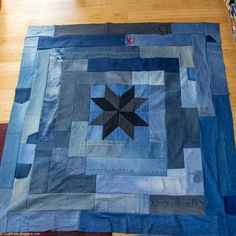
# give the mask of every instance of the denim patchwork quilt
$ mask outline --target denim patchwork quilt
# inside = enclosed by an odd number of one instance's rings
[[[108,23],[93,25],[49,26],[29,27],[25,42],[18,85],[17,86],[0,169],[0,232],[61,231],[116,232],[159,235],[215,235],[230,236],[236,234],[236,157],[231,110],[221,47],[221,42],[218,23],[148,23],[116,24]]]

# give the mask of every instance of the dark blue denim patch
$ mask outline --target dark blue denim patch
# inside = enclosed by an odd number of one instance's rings
[[[20,179],[27,178],[31,168],[32,164],[27,164],[17,163],[16,167],[15,176],[16,179]]]
[[[28,101],[29,101],[31,92],[31,88],[17,88],[15,92],[15,95],[14,102],[22,104]]]
[[[163,70],[167,72],[174,72],[178,73],[179,71],[179,59],[175,58],[149,58],[143,59],[139,58],[125,59],[118,59],[104,58],[101,58],[97,59],[89,59],[88,66],[88,72],[95,72],[116,71],[148,71]]]
[[[211,42],[215,43],[216,41],[212,36],[208,35],[206,37],[206,42]]]
[[[57,131],[55,132],[54,141],[54,145],[52,145],[56,148],[68,148],[69,146],[70,135],[70,131]]]
[[[224,196],[224,202],[226,214],[232,215],[236,215],[236,196]]]
[[[216,114],[217,128],[216,138],[217,136],[217,151],[218,167],[220,182],[220,188],[222,193],[227,196],[236,195],[236,154],[234,138],[234,131],[232,115],[229,98],[228,94],[223,96],[213,96]]]
[[[70,36],[50,37],[46,37],[40,36],[39,39],[38,46],[38,50],[41,50],[53,48],[57,48],[78,47],[84,47],[105,46],[124,46],[125,44],[125,35],[81,35],[79,36]]]
[[[192,68],[188,67],[187,69],[188,79],[194,81],[196,81],[196,73],[194,68]]]
[[[200,147],[200,132],[198,119],[198,110],[194,108],[182,108],[182,118],[184,121],[184,148],[196,148]]]
[[[48,193],[95,193],[96,189],[96,176],[94,175],[89,175],[87,176],[83,174],[78,175],[74,175],[68,176],[64,173],[57,173],[55,172],[48,180]]]
[[[107,231],[112,232],[128,233],[137,234],[141,234],[145,233],[150,234],[175,235],[219,235],[219,231],[218,224],[219,220],[217,215],[196,216],[192,216],[162,215],[153,215],[145,214],[141,215],[135,214],[129,214],[109,213],[89,211],[84,211],[80,213],[79,229],[82,231],[101,232]],[[92,225],[91,222],[96,222]],[[186,227],[187,224],[190,227]]]
[[[38,132],[31,134],[27,137],[27,143],[30,144],[36,144],[38,139]]]
[[[200,137],[202,157],[203,171],[204,182],[205,198],[205,204],[206,202],[205,208],[206,214],[224,214],[224,206],[223,199],[220,193],[220,184],[218,176],[219,175],[218,171],[217,150],[217,141],[216,137],[217,133],[217,121],[215,117],[200,117],[200,127],[201,137]]]

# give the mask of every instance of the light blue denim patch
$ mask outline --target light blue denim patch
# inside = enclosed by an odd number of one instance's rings
[[[138,142],[143,145],[144,143],[148,143],[149,139],[149,129],[146,127],[138,126],[134,126],[134,139],[130,138],[120,127],[118,127],[110,134],[104,139],[105,141],[117,141],[125,143],[133,143],[134,140]],[[103,127],[104,126],[93,125],[89,125],[88,128],[87,139],[90,140],[95,140],[102,141],[103,139],[102,137]],[[146,112],[140,112],[142,113],[137,113],[141,118],[147,122],[148,120],[148,113]],[[91,113],[91,120],[92,118],[93,117],[97,117],[98,113]]]
[[[93,125],[88,125],[87,138],[88,140],[93,141],[100,141],[102,140],[103,126]],[[93,116],[95,118],[101,113],[95,113],[97,114],[91,113],[90,112],[91,121]],[[117,134],[116,130],[112,131],[113,135]]]
[[[27,113],[29,115],[40,115],[43,103],[43,98],[47,81],[48,70],[49,60],[49,52],[50,51],[47,50],[43,51],[38,51],[37,54],[36,60],[34,73],[33,82],[31,93],[31,97],[29,107]]]
[[[34,69],[32,68],[24,68],[22,67],[20,71],[19,78],[17,86],[17,88],[30,88],[32,87],[33,79]]]
[[[149,96],[149,90],[150,86],[145,84],[140,85],[138,84],[136,85],[135,86],[135,97],[146,98],[150,97]],[[142,104],[137,110],[138,112],[140,107],[142,112],[147,111],[148,111],[147,109],[149,108],[145,106],[149,104],[146,102]]]
[[[21,134],[23,127],[25,115],[29,104],[29,102],[28,102],[21,104],[17,103],[13,103],[13,105],[10,117],[10,121],[8,126],[8,130],[7,133],[10,134]]]
[[[18,232],[21,230],[28,231],[28,230],[32,232],[35,231],[40,232],[50,230],[61,231],[65,230],[66,231],[71,231],[78,230],[79,215],[79,211],[37,211],[33,212],[9,212],[9,219],[7,225],[7,232]]]
[[[149,89],[149,124],[150,142],[162,143],[166,143],[167,137],[166,138],[165,109],[165,87],[163,86],[150,86]]]
[[[141,46],[140,49],[140,57],[143,58],[159,57],[174,58],[179,58],[180,62],[180,67],[194,67],[193,56],[193,50],[192,46]]]
[[[21,135],[19,134],[7,134],[6,138],[5,145],[3,153],[3,157],[1,162],[0,171],[0,189],[12,189],[14,180],[14,177],[17,160],[20,143],[20,139]],[[10,160],[9,158],[10,156]]]
[[[30,230],[31,231],[42,231],[49,230],[54,228],[54,221],[53,214],[49,211],[44,211],[39,212],[35,211],[36,212],[9,212],[8,218],[7,229],[8,232],[15,232],[26,231]],[[28,223],[31,222],[30,224]]]
[[[68,154],[70,157],[77,156],[84,157],[85,155],[85,143],[88,126],[88,122],[72,122],[71,130],[71,134],[69,146]]]
[[[144,71],[140,72],[134,71],[132,74],[132,83],[136,85],[136,84],[157,85],[164,85],[164,71],[160,71],[162,70],[158,71]]]
[[[24,47],[28,47],[26,48],[30,47],[37,48],[38,41],[38,37],[36,36],[32,37],[27,37],[25,38]]]
[[[55,125],[57,113],[58,105],[58,97],[60,90],[61,82],[61,78],[62,62],[59,56],[59,58],[55,58],[53,55],[50,59],[46,89],[45,91],[42,110],[41,115],[39,129],[39,140],[42,141],[51,141],[53,138],[55,130]]]
[[[151,143],[166,143],[167,141],[166,126],[165,114],[165,110],[163,109],[161,109],[153,112],[149,112],[149,134],[150,134],[149,138]]]
[[[6,232],[7,224],[7,216],[8,206],[10,203],[12,192],[12,190],[4,189],[0,189],[0,231],[2,232]]]
[[[110,71],[106,72],[77,72],[76,74],[73,72],[68,72],[64,73],[71,77],[72,76],[76,76],[76,85],[97,85],[102,84],[100,85],[109,84],[123,84],[125,85],[130,84],[131,86],[132,82],[132,72],[130,71]]]
[[[36,145],[34,144],[25,144],[21,143],[18,156],[18,163],[27,164],[33,164],[33,163],[35,152]]]
[[[59,193],[55,194],[54,193],[50,194],[32,194],[28,196],[27,203],[26,207],[27,211],[41,211],[62,210],[66,211],[79,210],[93,210],[95,205],[95,194],[91,193],[65,193],[61,194]]]
[[[181,92],[181,107],[186,108],[196,108],[198,107],[197,92],[197,82],[192,80],[189,80],[188,77],[188,69],[186,68],[180,68],[180,74]]]
[[[184,150],[184,154],[185,166],[187,178],[187,187],[186,194],[189,195],[204,195],[203,177],[202,164],[201,152],[200,148],[185,148]]]
[[[76,60],[63,60],[63,71],[73,71],[71,72],[76,71],[87,71],[88,63],[88,59],[78,59]]]
[[[104,212],[109,212],[126,213],[130,213],[147,214],[149,210],[149,200],[148,195],[144,195],[124,194],[96,194],[95,197],[95,211]]]
[[[91,98],[93,98],[104,97],[105,95],[105,85],[93,85],[89,88],[91,88]],[[95,108],[96,107],[92,108],[95,109]],[[101,108],[100,111],[102,111]],[[90,109],[91,111],[91,108]]]
[[[167,157],[166,149],[166,144],[153,142],[142,145],[138,142],[135,142],[131,143],[131,142],[127,144],[126,143],[122,145],[124,146],[123,150],[123,154],[122,157],[127,158],[141,158],[160,159],[166,159]]]
[[[198,106],[199,116],[215,116],[214,106],[213,104],[211,91],[210,78],[210,68],[209,70],[206,54],[206,42],[205,35],[203,34],[192,35],[193,42],[194,56],[194,60],[197,79],[197,86]]]
[[[88,141],[87,139],[86,146],[86,157],[122,157],[123,151],[123,143],[118,141],[109,141],[105,140],[101,141]]]
[[[153,176],[157,175],[164,176],[166,175],[166,160],[164,159],[151,159],[117,158],[113,158],[93,157],[89,157],[87,158],[86,169],[86,174],[92,175],[90,174],[102,175],[104,174],[109,175],[123,175],[130,176],[128,175],[135,176]]]
[[[74,158],[68,158],[66,169],[66,174],[67,176],[74,175],[84,174],[85,173],[86,159],[83,157],[78,157]]]
[[[23,50],[21,66],[23,68],[34,68],[36,56],[37,50],[35,47],[25,47]]]
[[[148,99],[149,105],[149,110],[150,112],[154,112],[165,109],[165,86],[159,86],[151,85],[153,86],[149,86],[149,95]]]
[[[21,142],[22,143],[26,144],[27,142],[28,137],[33,134],[38,132],[40,119],[40,115],[28,115],[26,114],[25,116],[23,129],[22,133]],[[29,112],[29,108],[28,106],[28,110]]]
[[[55,26],[53,25],[49,26],[29,26],[27,30],[26,36],[28,37],[32,37],[47,36],[53,36],[54,34]]]
[[[96,193],[125,193],[138,194],[161,195],[176,195],[180,196],[182,195],[186,195],[186,176],[175,176],[177,177],[169,176],[134,176],[128,175],[130,176],[112,175],[107,175],[104,171],[103,175],[102,173],[97,175],[96,186]],[[147,159],[142,159],[144,163]],[[136,159],[131,159],[134,161]]]

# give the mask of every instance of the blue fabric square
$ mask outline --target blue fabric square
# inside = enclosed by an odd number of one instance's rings
[[[196,73],[194,68],[190,68],[188,67],[187,69],[188,79],[194,81],[196,81]]]

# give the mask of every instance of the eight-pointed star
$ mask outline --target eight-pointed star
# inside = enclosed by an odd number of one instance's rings
[[[129,137],[134,138],[134,126],[148,126],[148,124],[135,113],[136,109],[141,105],[148,99],[144,98],[138,98],[134,97],[135,93],[135,87],[133,86],[126,92],[121,96],[116,95],[107,85],[105,91],[105,98],[90,98],[104,111],[89,124],[94,125],[103,125],[103,140],[119,126]]]

